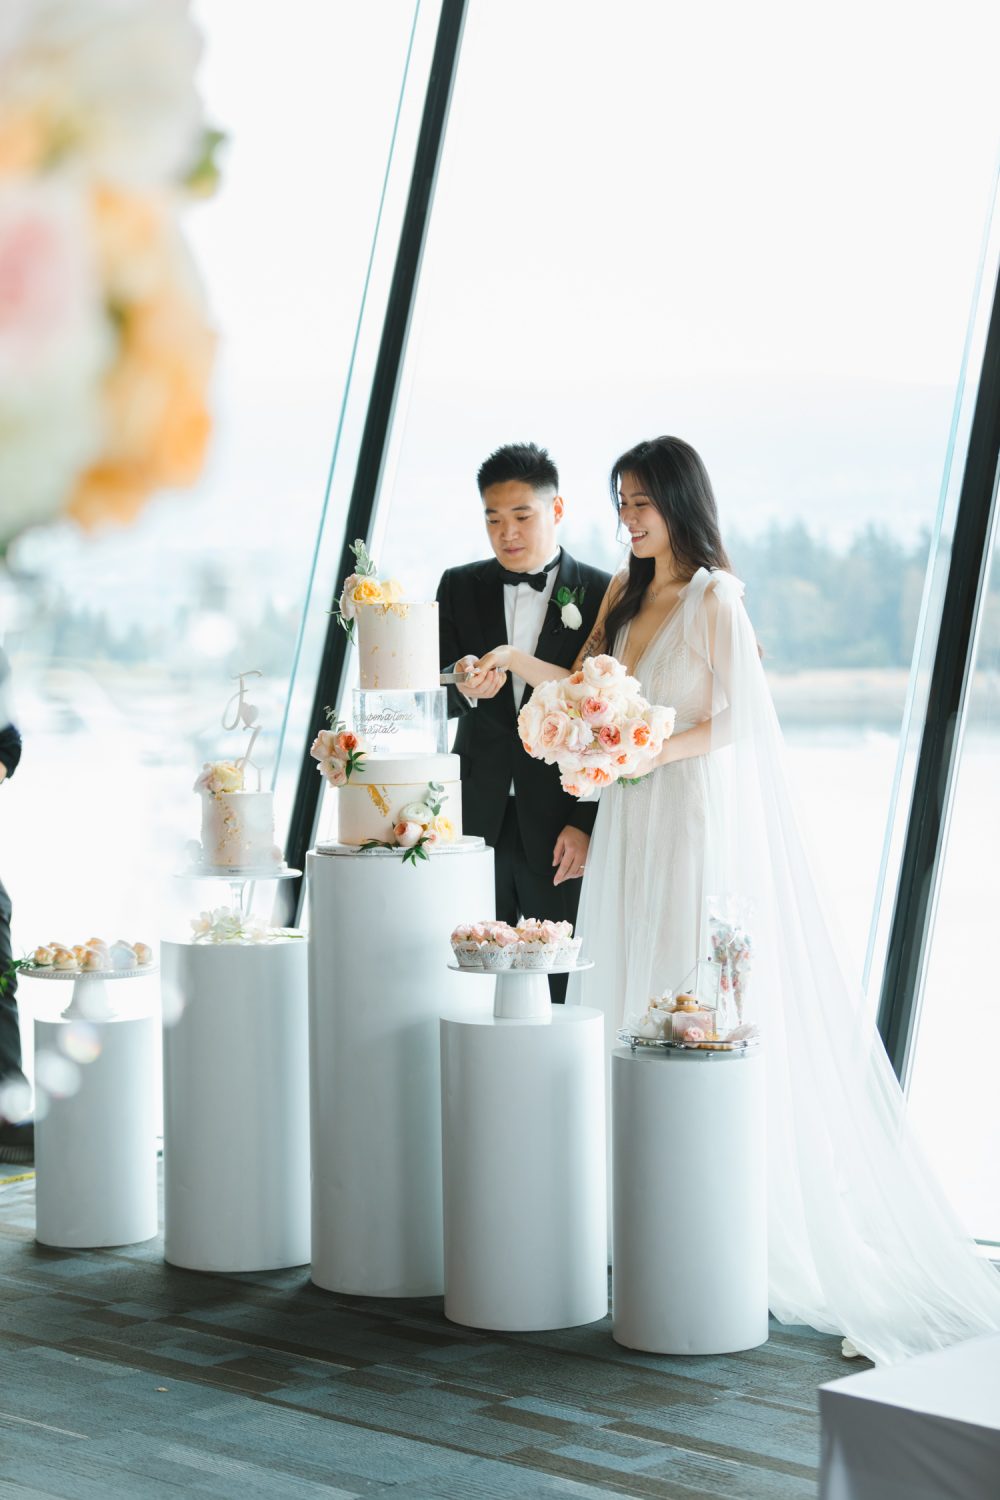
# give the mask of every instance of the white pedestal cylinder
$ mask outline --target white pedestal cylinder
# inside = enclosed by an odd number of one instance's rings
[[[309,854],[308,869],[311,917],[309,967],[313,1192],[312,1280],[322,1288],[357,1295],[407,1297],[439,1295],[443,1288],[439,1020],[444,1012],[485,1015],[492,1004],[491,986],[448,971],[451,931],[461,920],[480,920],[494,910],[493,850],[479,846],[458,852],[434,855],[414,868],[399,857]]]
[[[768,1338],[764,1062],[761,1052],[745,1053],[616,1049],[612,1056],[613,1210],[614,1255],[613,1335],[625,1347],[665,1354],[718,1354],[756,1347]]]
[[[604,1068],[603,1014],[594,1009],[553,1007],[549,1024],[496,1018],[441,1021],[445,1247],[445,1315],[453,1321],[476,1328],[523,1331],[568,1327],[596,1321],[607,1314]]]
[[[163,988],[178,1019],[164,1028],[164,1171],[165,1259],[172,1264],[201,1271],[236,1272],[274,1269],[308,1263],[310,1250],[307,968],[306,940],[292,938],[254,944],[162,943]]]
[[[36,1187],[36,1239],[44,1245],[69,1248],[95,1248],[142,1242],[158,1233],[154,1084],[156,1021],[152,1014],[97,1018],[92,1012],[89,1019],[99,1051],[93,1061],[81,1065],[79,1090],[67,1098],[52,1098],[35,1131]],[[70,1019],[35,1020],[35,1059],[46,1050],[57,1052]]]

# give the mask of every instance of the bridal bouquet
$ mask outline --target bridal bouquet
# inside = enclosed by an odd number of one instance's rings
[[[207,129],[195,78],[201,39],[185,0],[5,0],[0,21],[0,549],[32,526],[68,514],[84,527],[132,519],[155,491],[192,484],[201,470],[211,427],[207,398],[216,342],[192,255],[181,230],[181,210],[215,186],[220,133]]]
[[[675,709],[651,705],[640,695],[639,684],[612,655],[586,657],[580,670],[569,677],[540,684],[522,708],[517,720],[521,740],[528,755],[559,767],[562,788],[576,798],[587,799],[616,780],[635,780],[648,772],[674,727]]]

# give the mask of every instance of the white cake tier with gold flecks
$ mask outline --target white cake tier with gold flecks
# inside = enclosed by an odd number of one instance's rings
[[[349,782],[338,791],[339,842],[349,845],[360,845],[369,840],[393,842],[393,829],[400,821],[407,821],[403,811],[411,804],[428,804],[430,782],[441,784],[443,790],[430,799],[441,803],[441,817],[451,823],[455,839],[462,835],[462,807],[459,757],[451,754],[433,754],[419,756],[393,757],[367,756],[363,768],[353,771]]]
[[[202,861],[207,865],[235,869],[240,867],[255,868],[282,864],[283,855],[275,843],[273,791],[240,791],[213,793],[204,790],[202,794],[202,824],[201,829]]]
[[[361,688],[368,690],[425,690],[440,687],[439,626],[437,602],[392,604],[364,604],[357,607],[357,621]]]

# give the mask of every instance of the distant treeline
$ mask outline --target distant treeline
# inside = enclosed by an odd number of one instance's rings
[[[821,670],[825,668],[909,668],[930,545],[926,534],[910,545],[876,525],[865,528],[843,549],[815,537],[804,524],[791,521],[754,536],[726,534],[734,570],[746,583],[748,607],[770,671]],[[134,624],[125,632],[115,628],[112,599],[106,612],[78,607],[68,595],[59,600],[46,599],[46,619],[38,637],[48,659],[103,660],[191,666],[197,648],[191,635],[206,612],[238,622],[241,661],[249,660],[276,679],[287,673],[299,620],[300,602],[288,598],[279,605],[265,597],[258,610],[252,608],[243,569],[228,571],[215,559],[202,562],[192,581],[191,592],[169,630]],[[1000,658],[1000,587],[995,580],[987,604],[980,638],[979,667],[989,667]],[[590,549],[584,536],[579,556],[600,556],[604,538],[595,532]]]
[[[911,547],[880,527],[868,526],[841,550],[813,536],[804,524],[796,522],[775,526],[753,538],[730,534],[727,540],[735,572],[746,582],[746,602],[771,670],[793,669],[909,667],[912,652],[930,542],[926,534]]]

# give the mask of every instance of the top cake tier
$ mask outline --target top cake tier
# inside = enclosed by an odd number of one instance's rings
[[[361,688],[367,690],[426,690],[440,687],[438,603],[399,603],[358,604],[357,619]]]

